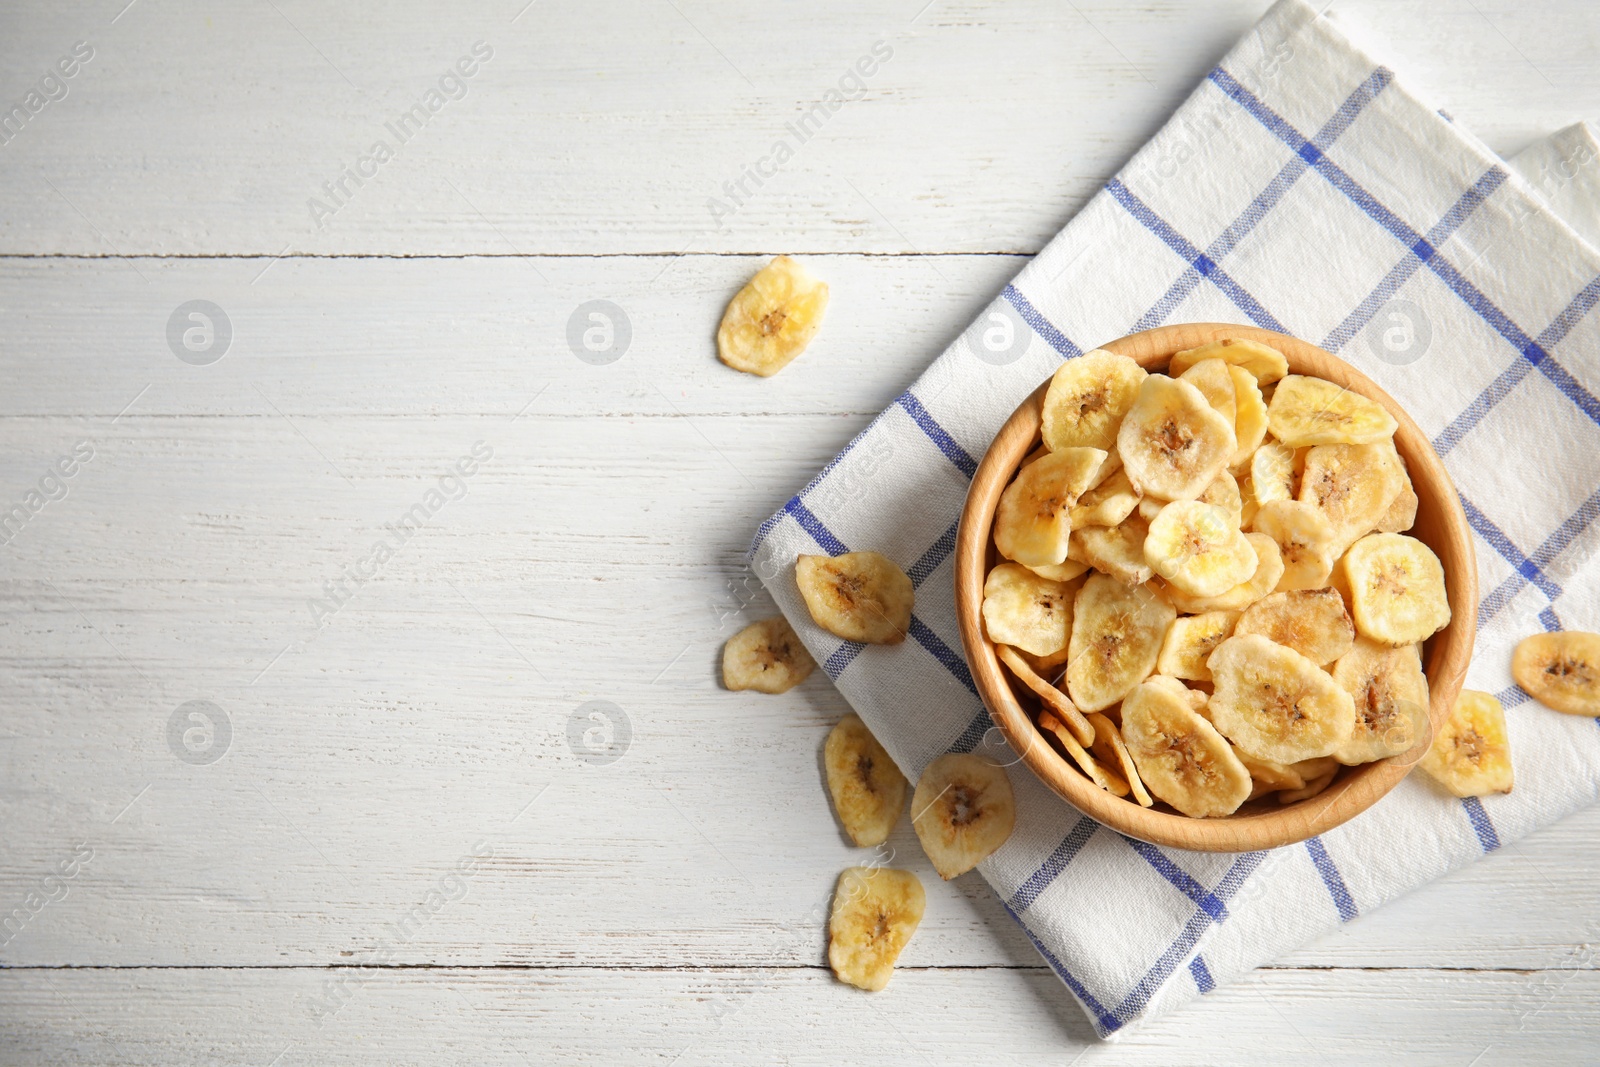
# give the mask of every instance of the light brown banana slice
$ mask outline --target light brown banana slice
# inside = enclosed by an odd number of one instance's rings
[[[1003,644],[996,647],[996,655],[1018,679],[1038,696],[1042,702],[1058,719],[1069,727],[1081,743],[1088,744],[1093,741],[1093,729],[1068,696],[1053,685],[1014,649]]]
[[[971,753],[942,755],[930,763],[919,779],[912,801],[913,824],[923,848],[941,878],[948,881],[970,870],[1005,843],[1015,826],[1015,806],[1012,788],[1005,770],[989,759]]]
[[[1056,371],[1043,401],[1041,427],[1043,441],[1053,450],[1075,447],[1090,447],[1109,452],[1114,446],[1123,417],[1132,405],[1147,372],[1130,358],[1097,349],[1065,362]]]
[[[1253,529],[1271,537],[1278,547],[1283,564],[1283,574],[1277,586],[1278,591],[1318,589],[1327,585],[1342,545],[1326,515],[1314,505],[1282,498],[1263,505],[1255,515]]]
[[[829,289],[789,256],[779,256],[766,265],[738,292],[727,307],[717,333],[719,359],[732,368],[764,377],[777,373],[805,349],[821,325],[828,301]]]
[[[1218,358],[1229,364],[1246,369],[1262,386],[1279,381],[1288,371],[1287,359],[1278,350],[1256,341],[1230,338],[1205,344],[1192,349],[1180,351],[1170,361],[1168,374],[1180,375],[1197,363],[1207,359]]]
[[[985,630],[991,641],[1015,646],[1033,655],[1049,656],[1066,648],[1070,635],[1073,599],[1078,591],[1074,585],[1044,578],[1016,563],[1002,563],[993,568],[986,577],[982,608]]]
[[[1318,507],[1328,519],[1341,546],[1346,546],[1378,525],[1404,486],[1405,474],[1393,443],[1385,442],[1361,445],[1323,445],[1310,448],[1300,480],[1298,500]]]
[[[1105,575],[1091,574],[1078,594],[1075,606],[1068,667],[1066,674],[1068,692],[1074,704],[1084,712],[1104,710],[1122,699],[1130,690],[1153,671],[1166,631],[1177,615],[1169,601],[1148,586],[1129,587]]]
[[[1096,740],[1090,751],[1103,765],[1119,769],[1135,799],[1143,807],[1153,807],[1153,800],[1138,774],[1137,768],[1123,740],[1118,726],[1104,713],[1097,712],[1089,714],[1088,718],[1095,730]]]
[[[796,561],[796,583],[814,621],[823,629],[843,639],[873,644],[897,644],[903,641],[909,628],[915,593],[909,578],[891,561],[877,552],[862,551],[831,557],[801,554]]]
[[[1251,793],[1251,775],[1216,728],[1178,696],[1162,686],[1145,683],[1135,688],[1123,702],[1121,735],[1144,784],[1151,794],[1188,816],[1196,818],[1232,815]]]
[[[1272,501],[1290,499],[1294,497],[1296,486],[1296,473],[1294,463],[1294,451],[1275,441],[1266,441],[1255,450],[1250,460],[1250,475],[1257,502],[1263,506]]]
[[[1249,533],[1244,536],[1255,552],[1257,563],[1256,569],[1248,580],[1217,596],[1209,597],[1194,597],[1168,585],[1165,589],[1166,594],[1177,610],[1187,613],[1202,613],[1217,610],[1241,610],[1272,592],[1281,580],[1284,568],[1276,543],[1265,534]]]
[[[1420,762],[1419,767],[1452,794],[1459,797],[1480,797],[1513,791],[1514,777],[1509,740],[1502,705],[1492,694],[1464,689],[1460,693],[1451,715],[1435,738],[1429,751]]]
[[[1256,554],[1250,543],[1220,508],[1198,501],[1175,501],[1164,507],[1150,527],[1144,546],[1145,562],[1171,586],[1192,596],[1217,596],[1250,579],[1257,568]]]
[[[1234,635],[1259,634],[1278,644],[1292,649],[1320,666],[1332,663],[1350,651],[1355,639],[1354,625],[1339,594],[1331,588],[1272,593],[1245,609],[1234,627]]]
[[[1085,775],[1096,785],[1119,797],[1128,795],[1129,789],[1127,781],[1108,764],[1103,764],[1081,745],[1069,729],[1047,710],[1039,714],[1039,726],[1057,739],[1067,754]]]
[[[1567,714],[1600,717],[1600,635],[1575,631],[1535,634],[1519,642],[1512,656],[1512,674],[1519,685],[1538,702],[1554,710]]]
[[[1350,734],[1356,717],[1352,699],[1327,673],[1309,659],[1256,633],[1228,638],[1209,658],[1215,689],[1209,705],[1211,720],[1233,744],[1252,756],[1285,764],[1331,754]]]
[[[1177,618],[1169,628],[1158,657],[1156,668],[1159,674],[1184,679],[1211,681],[1212,675],[1206,661],[1212,651],[1224,640],[1231,636],[1241,612],[1219,610]]]
[[[1130,515],[1115,527],[1089,527],[1073,531],[1069,545],[1069,557],[1083,562],[1126,585],[1137,586],[1149,581],[1153,572],[1146,559],[1145,545],[1149,530],[1148,524],[1138,515]]]
[[[1194,385],[1206,399],[1213,409],[1231,425],[1236,424],[1237,402],[1233,380],[1228,370],[1229,365],[1220,359],[1214,358],[1200,361],[1178,375],[1180,379]]]
[[[1382,643],[1398,646],[1422,641],[1448,624],[1452,614],[1445,589],[1442,565],[1431,549],[1423,542],[1402,534],[1375,533],[1356,541],[1340,563],[1350,586],[1353,617],[1359,632]]]
[[[1085,492],[1070,512],[1070,523],[1074,530],[1090,527],[1115,527],[1132,514],[1142,498],[1133,488],[1126,471],[1119,469],[1106,480]]]
[[[1142,382],[1138,397],[1123,419],[1116,444],[1132,484],[1143,495],[1169,500],[1194,499],[1221,473],[1237,448],[1232,422],[1219,415],[1191,383],[1153,374]]]
[[[1027,568],[1043,578],[1058,582],[1068,582],[1082,575],[1089,569],[1088,564],[1070,559],[1059,564],[1045,564]]]
[[[1350,766],[1407,753],[1430,738],[1428,683],[1412,646],[1392,648],[1361,637],[1335,665],[1331,676],[1353,699],[1356,716],[1351,736],[1332,753],[1335,759]]]
[[[925,912],[925,892],[914,871],[886,868],[851,867],[840,873],[829,920],[829,965],[837,980],[868,991],[883,990],[890,980],[897,959],[917,929]]]
[[[1391,438],[1398,426],[1394,417],[1378,403],[1358,393],[1323,379],[1290,374],[1277,383],[1269,409],[1269,429],[1274,437],[1291,448],[1320,445],[1377,443]]]
[[[724,686],[731,691],[750,690],[771,694],[783,693],[803,681],[814,670],[815,662],[785,618],[780,616],[752,623],[728,640],[723,649],[722,670]]]
[[[824,759],[828,787],[837,817],[854,844],[863,847],[876,846],[886,840],[905,807],[909,784],[887,752],[858,716],[852,713],[845,716],[830,733],[825,744]]]
[[[1004,556],[1026,566],[1059,564],[1065,561],[1071,528],[1070,511],[1087,487],[1105,457],[1104,451],[1086,448],[1070,448],[1053,452],[1022,468],[1002,494],[994,517],[993,534],[996,546]]]
[[[1235,434],[1237,445],[1236,450],[1229,463],[1229,467],[1237,471],[1246,469],[1253,452],[1262,444],[1268,429],[1268,411],[1257,380],[1247,369],[1232,364],[1228,369],[1235,387]]]

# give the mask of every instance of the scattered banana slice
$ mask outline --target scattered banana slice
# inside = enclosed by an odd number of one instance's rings
[[[1095,785],[1119,797],[1128,795],[1129,787],[1127,781],[1113,770],[1111,763],[1103,764],[1080,745],[1070,730],[1053,715],[1047,711],[1039,714],[1039,726],[1055,737],[1072,760]]]
[[[1197,499],[1201,502],[1218,508],[1224,513],[1230,526],[1236,530],[1242,529],[1242,516],[1243,504],[1241,491],[1238,482],[1230,472],[1223,471],[1207,487]]]
[[[1095,712],[1087,716],[1095,731],[1095,742],[1090,751],[1105,766],[1118,768],[1137,802],[1143,807],[1153,807],[1153,800],[1138,774],[1137,768],[1123,740],[1117,725],[1106,714]]]
[[[858,716],[852,713],[845,716],[830,733],[825,744],[824,759],[828,786],[838,818],[853,842],[862,847],[876,846],[887,839],[905,806],[908,783],[887,752]]]
[[[1069,555],[1129,586],[1138,586],[1151,579],[1153,572],[1147,561],[1145,546],[1150,527],[1140,515],[1130,515],[1116,527],[1088,527],[1073,531],[1069,544]]]
[[[1249,372],[1263,386],[1284,378],[1288,371],[1287,361],[1281,352],[1262,343],[1243,339],[1224,339],[1179,352],[1170,361],[1168,374],[1180,375],[1197,363],[1212,358],[1218,358],[1231,365],[1238,366]]]
[[[1153,374],[1142,381],[1138,397],[1123,420],[1116,442],[1132,484],[1141,494],[1171,500],[1196,498],[1227,465],[1237,447],[1232,422],[1217,413],[1192,383]]]
[[[1070,559],[1059,564],[1043,564],[1027,568],[1041,577],[1060,582],[1067,582],[1084,574],[1088,569],[1088,564]]]
[[[1104,481],[1088,490],[1070,510],[1070,523],[1074,530],[1090,527],[1115,527],[1128,517],[1140,503],[1141,497],[1133,487],[1127,472],[1120,468]]]
[[[1350,587],[1353,614],[1357,631],[1384,644],[1401,645],[1422,641],[1449,623],[1452,614],[1445,590],[1443,569],[1437,557],[1426,544],[1403,534],[1375,533],[1356,541],[1340,563]]]
[[[1169,628],[1158,656],[1156,669],[1161,675],[1204,681],[1212,681],[1212,675],[1206,661],[1212,651],[1224,640],[1230,637],[1241,612],[1219,610],[1177,618]]]
[[[1152,794],[1188,816],[1198,818],[1232,815],[1251,793],[1251,775],[1218,730],[1177,695],[1162,686],[1147,683],[1137,686],[1123,702],[1121,735],[1143,783]]]
[[[1327,517],[1341,546],[1347,546],[1357,538],[1373,530],[1385,516],[1404,486],[1406,477],[1396,450],[1390,441],[1375,444],[1355,445],[1320,445],[1309,450],[1300,480],[1298,500],[1316,506]]]
[[[1090,744],[1094,736],[1092,727],[1068,697],[1047,680],[1027,662],[1017,650],[1005,645],[996,646],[996,655],[1017,678],[1036,694],[1051,712],[1071,729],[1081,743]]]
[[[1600,716],[1600,635],[1575,631],[1536,634],[1524,639],[1517,645],[1512,658],[1512,674],[1519,685],[1538,702],[1562,713],[1595,717]]]
[[[1279,441],[1292,448],[1310,445],[1376,443],[1392,437],[1398,425],[1394,417],[1377,402],[1323,379],[1290,374],[1277,383],[1268,411],[1270,432]]]
[[[1355,639],[1354,626],[1341,596],[1333,589],[1322,589],[1271,593],[1244,610],[1233,631],[1234,635],[1259,634],[1278,644],[1292,649],[1320,666],[1334,662],[1350,651]]]
[[[1132,359],[1097,349],[1062,364],[1054,375],[1043,402],[1041,432],[1045,444],[1053,450],[1075,447],[1089,447],[1107,451],[1115,446],[1121,422],[1137,396],[1147,372]]]
[[[834,974],[841,982],[870,991],[883,990],[890,980],[897,959],[919,925],[925,911],[925,892],[914,871],[885,868],[851,867],[841,872],[837,884],[829,922],[829,965]]]
[[[1256,378],[1245,368],[1230,364],[1229,372],[1235,387],[1235,433],[1237,448],[1229,463],[1230,468],[1241,469],[1247,465],[1255,449],[1262,444],[1268,429],[1268,410]]]
[[[727,307],[717,333],[719,359],[732,368],[761,376],[772,376],[805,350],[819,328],[828,302],[829,286],[811,276],[797,261],[781,255],[764,267],[737,293]]]
[[[1165,506],[1150,526],[1144,545],[1144,560],[1173,587],[1192,596],[1217,596],[1250,579],[1257,568],[1256,554],[1250,543],[1220,508],[1198,501],[1176,501]]]
[[[985,582],[982,609],[986,632],[992,641],[1015,646],[1033,655],[1048,656],[1065,649],[1070,636],[1073,600],[1077,591],[1076,585],[1047,579],[1018,564],[1002,562],[990,571]]]
[[[943,755],[931,762],[920,777],[912,800],[913,824],[923,848],[941,878],[947,881],[967,872],[1005,843],[1015,826],[1015,807],[1012,789],[1005,770],[993,762],[973,753]]]
[[[1216,688],[1208,705],[1212,721],[1241,750],[1257,758],[1286,763],[1332,754],[1350,735],[1356,718],[1352,698],[1319,666],[1297,652],[1255,633],[1227,638],[1208,659]]]
[[[1217,596],[1209,597],[1194,597],[1171,586],[1166,587],[1167,596],[1178,610],[1187,613],[1202,613],[1217,610],[1242,610],[1274,590],[1282,578],[1284,567],[1276,543],[1267,535],[1254,532],[1244,535],[1256,554],[1257,567],[1248,580]]]
[[[1075,605],[1068,666],[1066,674],[1068,692],[1073,703],[1083,711],[1100,711],[1113,705],[1153,671],[1167,629],[1176,618],[1176,611],[1168,601],[1147,586],[1131,588],[1103,574],[1091,574],[1080,590]]]
[[[1277,587],[1278,591],[1319,589],[1327,585],[1342,545],[1325,513],[1315,505],[1287,499],[1280,499],[1262,505],[1254,517],[1253,529],[1272,538],[1277,545],[1283,564],[1283,573]]]
[[[724,686],[730,690],[751,690],[771,694],[783,693],[803,681],[814,670],[815,662],[786,619],[780,616],[751,624],[732,637],[724,646],[722,668]]]
[[[1273,501],[1291,499],[1295,495],[1296,479],[1293,450],[1275,441],[1267,441],[1257,448],[1250,458],[1250,476],[1257,501],[1262,507]]]
[[[1356,715],[1352,734],[1332,754],[1342,764],[1353,765],[1407,753],[1430,736],[1428,683],[1412,646],[1394,649],[1363,637],[1333,666],[1332,677],[1353,699]]]
[[[902,642],[909,628],[915,593],[909,578],[891,561],[877,552],[863,551],[832,557],[801,554],[796,563],[796,582],[815,623],[839,638],[873,644],[896,644]]]
[[[1215,358],[1200,361],[1181,373],[1178,377],[1196,387],[1215,411],[1231,425],[1236,424],[1237,400],[1233,380],[1229,372],[1229,365],[1220,359]]]
[[[1420,762],[1420,768],[1456,797],[1479,797],[1512,791],[1514,779],[1510,748],[1503,708],[1494,696],[1480,691],[1462,690],[1448,719],[1435,738],[1429,751]]]
[[[1070,511],[1084,492],[1107,455],[1103,451],[1089,448],[1068,448],[1053,452],[1022,468],[1002,494],[994,517],[993,534],[996,546],[1005,557],[1027,566],[1060,564],[1066,560],[1069,537],[1071,532]]]

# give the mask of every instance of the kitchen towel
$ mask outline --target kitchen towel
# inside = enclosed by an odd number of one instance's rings
[[[1547,629],[1600,630],[1600,523],[1600,254],[1559,211],[1593,220],[1599,201],[1591,131],[1571,128],[1511,166],[1414,94],[1339,25],[1298,0],[1281,0],[1228,54],[1157,135],[1080,212],[922,376],[757,532],[750,561],[820,664],[912,781],[942,752],[984,750],[1008,765],[1019,808],[1014,835],[979,869],[1104,1037],[1166,1011],[1596,799],[1600,783],[1600,720],[1560,715],[1531,701],[1509,677],[1509,652],[1520,637]],[[1458,801],[1417,773],[1352,822],[1302,844],[1251,854],[1205,854],[1155,847],[1109,831],[1048,792],[1004,745],[977,696],[959,644],[950,557],[968,481],[992,436],[1016,405],[1063,361],[1133,331],[1186,320],[1248,322],[1316,342],[1369,374],[1410,411],[1451,470],[1475,535],[1482,600],[1469,687],[1496,693],[1506,707],[1518,778],[1513,794]],[[793,582],[796,555],[875,549],[899,563],[918,590],[909,639],[893,647],[842,642],[813,624]]]

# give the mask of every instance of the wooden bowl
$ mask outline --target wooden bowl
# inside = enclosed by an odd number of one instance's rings
[[[1040,411],[1048,380],[1019,406],[997,434],[973,477],[961,519],[955,552],[956,599],[963,643],[976,685],[996,724],[1030,769],[1050,788],[1076,808],[1122,834],[1156,844],[1201,851],[1232,852],[1264,849],[1296,843],[1335,828],[1373,804],[1403,778],[1425,749],[1340,771],[1333,783],[1316,797],[1283,806],[1271,795],[1246,804],[1231,817],[1192,819],[1159,805],[1149,809],[1096,787],[1047,742],[1019,701],[983,627],[981,609],[985,576],[999,558],[992,547],[991,526],[998,500],[1024,458],[1040,441]],[[1150,371],[1163,370],[1175,352],[1224,338],[1252,339],[1274,347],[1286,355],[1290,372],[1327,379],[1381,403],[1399,421],[1394,443],[1407,465],[1419,503],[1415,525],[1408,533],[1429,545],[1442,562],[1452,621],[1425,644],[1424,662],[1431,693],[1430,719],[1436,732],[1449,715],[1468,666],[1476,630],[1477,574],[1469,528],[1454,485],[1426,436],[1394,399],[1349,364],[1310,344],[1269,330],[1232,324],[1196,323],[1160,327],[1105,344],[1104,349],[1130,357]]]

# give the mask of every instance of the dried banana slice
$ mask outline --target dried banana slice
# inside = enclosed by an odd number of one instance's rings
[[[1245,368],[1230,364],[1229,372],[1235,387],[1235,405],[1236,411],[1234,423],[1237,448],[1229,463],[1230,468],[1240,470],[1246,467],[1255,449],[1262,444],[1268,429],[1268,410],[1256,378]]]
[[[1402,534],[1375,533],[1358,540],[1345,555],[1340,566],[1350,586],[1353,619],[1360,633],[1384,644],[1401,645],[1420,642],[1450,623],[1451,611],[1445,589],[1442,565],[1431,549],[1423,542]]]
[[[992,569],[985,580],[982,610],[986,633],[992,641],[1015,646],[1033,655],[1049,656],[1065,648],[1070,637],[1073,599],[1077,590],[1071,584],[1047,579],[1018,564],[1002,563]]]
[[[1235,755],[1251,774],[1253,781],[1252,799],[1265,793],[1286,790],[1300,789],[1306,785],[1306,781],[1295,769],[1294,765],[1287,765],[1268,760],[1259,760],[1235,749]]]
[[[1283,573],[1277,587],[1278,591],[1319,589],[1327,585],[1342,545],[1325,513],[1315,505],[1281,498],[1264,505],[1255,514],[1253,529],[1271,537],[1278,547],[1283,564]]]
[[[1257,568],[1256,555],[1250,543],[1220,508],[1198,501],[1175,501],[1164,507],[1150,527],[1144,546],[1144,559],[1169,585],[1192,596],[1217,596],[1250,579]]]
[[[1017,650],[1005,645],[1000,645],[995,648],[997,656],[1017,678],[1036,694],[1057,719],[1067,725],[1083,745],[1093,741],[1093,729],[1069,698],[1047,680],[1027,662]]]
[[[861,551],[831,557],[801,554],[796,563],[796,582],[815,623],[839,638],[873,644],[896,644],[902,642],[909,628],[915,593],[909,578],[891,561],[877,552]]]
[[[1168,374],[1180,375],[1197,363],[1207,359],[1218,358],[1229,364],[1245,369],[1263,386],[1284,378],[1288,371],[1287,359],[1278,350],[1256,341],[1231,338],[1212,342],[1190,349],[1178,352],[1170,361]]]
[[[1137,509],[1138,516],[1147,524],[1153,521],[1168,502],[1154,497],[1141,497]]]
[[[1145,377],[1137,399],[1123,420],[1116,442],[1132,484],[1141,494],[1171,500],[1196,498],[1226,466],[1237,447],[1232,422],[1217,413],[1191,383],[1158,375]]]
[[[1405,473],[1393,444],[1387,441],[1377,444],[1315,446],[1308,451],[1297,499],[1318,507],[1330,521],[1340,545],[1347,546],[1357,538],[1373,530],[1384,517],[1405,484]]]
[[[1279,791],[1277,800],[1285,805],[1309,799],[1323,792],[1333,781],[1337,773],[1337,769],[1326,771],[1321,775],[1308,781],[1302,788]]]
[[[1332,756],[1326,756],[1304,760],[1288,765],[1293,772],[1301,776],[1304,782],[1308,783],[1337,771],[1340,765],[1337,759]]]
[[[837,883],[829,921],[829,962],[832,972],[841,982],[870,991],[883,990],[890,980],[897,959],[919,925],[925,911],[925,891],[914,871],[885,868],[851,867],[842,872]]]
[[[1260,508],[1260,502],[1255,493],[1251,477],[1247,470],[1238,480],[1241,498],[1240,528],[1247,531],[1253,529],[1253,522]]]
[[[1170,586],[1166,587],[1167,596],[1178,610],[1187,613],[1202,613],[1217,610],[1241,610],[1273,591],[1281,580],[1284,569],[1277,545],[1272,538],[1260,533],[1249,533],[1244,536],[1255,552],[1257,563],[1255,571],[1248,580],[1217,596],[1209,597],[1194,597]]]
[[[1183,699],[1191,709],[1205,716],[1209,698],[1208,694],[1202,691],[1190,688],[1178,678],[1162,674],[1155,674],[1145,679],[1144,684],[1152,684],[1168,690]]]
[[[783,693],[803,681],[814,670],[815,662],[785,618],[780,616],[751,624],[732,637],[724,646],[722,668],[724,686],[730,690],[751,690],[771,694]]]
[[[737,293],[727,307],[717,333],[719,359],[732,368],[761,376],[772,376],[805,350],[820,326],[828,303],[829,288],[789,256],[779,256],[766,265]]]
[[[1141,497],[1133,487],[1126,470],[1119,469],[1108,478],[1085,492],[1070,510],[1070,524],[1074,530],[1090,527],[1114,527],[1124,521],[1139,505]]]
[[[1139,515],[1130,515],[1116,527],[1087,527],[1072,532],[1068,551],[1071,558],[1081,561],[1128,586],[1138,586],[1150,580],[1153,572],[1146,558],[1145,546],[1150,527]]]
[[[1220,359],[1215,358],[1199,361],[1177,376],[1196,387],[1215,411],[1232,425],[1236,423],[1237,401],[1233,380],[1228,370],[1229,365]]]
[[[1057,738],[1068,755],[1094,784],[1119,797],[1126,796],[1130,790],[1127,781],[1113,770],[1111,764],[1103,764],[1081,745],[1068,728],[1049,712],[1040,712],[1039,726]]]
[[[1106,575],[1091,574],[1078,594],[1075,606],[1068,667],[1066,674],[1068,692],[1074,704],[1085,712],[1102,710],[1116,703],[1153,671],[1166,631],[1177,615],[1170,602],[1147,586],[1129,587]]]
[[[1151,794],[1188,816],[1198,818],[1231,815],[1248,797],[1251,790],[1251,775],[1218,730],[1177,695],[1162,686],[1145,683],[1135,688],[1122,703],[1122,737],[1143,783]]]
[[[1219,610],[1177,618],[1169,628],[1158,657],[1156,668],[1159,674],[1184,679],[1209,681],[1213,678],[1206,661],[1212,651],[1224,640],[1231,636],[1241,612]]]
[[[1223,471],[1208,486],[1197,499],[1201,502],[1218,508],[1224,513],[1230,526],[1236,530],[1242,529],[1242,519],[1243,501],[1239,484],[1231,473]]]
[[[1096,711],[1087,717],[1095,731],[1095,742],[1090,751],[1103,765],[1119,769],[1135,799],[1143,807],[1153,807],[1153,800],[1138,774],[1137,768],[1123,740],[1118,726],[1105,714]]]
[[[1350,651],[1355,640],[1354,626],[1341,596],[1332,589],[1273,592],[1244,610],[1233,631],[1235,635],[1259,634],[1278,644],[1292,649],[1320,666],[1334,662]]]
[[[1535,634],[1519,642],[1512,656],[1512,674],[1519,685],[1537,701],[1557,711],[1568,714],[1600,717],[1600,635],[1574,631]]]
[[[1046,656],[1036,656],[1016,649],[1016,654],[1037,674],[1044,680],[1058,679],[1061,672],[1060,668],[1068,659],[1070,655],[1069,649],[1063,649],[1059,652]]]
[[[1335,759],[1350,766],[1407,753],[1430,738],[1429,687],[1412,646],[1393,648],[1358,637],[1351,650],[1339,658],[1332,671],[1333,678],[1353,699],[1356,715],[1353,733],[1332,753]]]
[[[1027,568],[1041,577],[1058,582],[1068,582],[1084,574],[1088,569],[1088,564],[1070,559],[1059,564],[1044,564]]]
[[[1375,525],[1376,532],[1387,532],[1402,533],[1408,531],[1414,525],[1419,504],[1418,498],[1403,459],[1396,453],[1395,458],[1399,465],[1402,483],[1401,489],[1388,509]]]
[[[1075,447],[1089,447],[1107,451],[1113,448],[1124,416],[1133,404],[1147,372],[1130,358],[1097,349],[1065,362],[1056,371],[1043,401],[1041,431],[1045,444],[1053,450]]]
[[[1495,697],[1485,692],[1462,690],[1448,719],[1435,738],[1429,751],[1420,762],[1420,768],[1456,797],[1478,797],[1513,791],[1514,777],[1510,748],[1503,708]]]
[[[971,753],[942,755],[930,763],[921,775],[912,799],[913,824],[923,849],[942,879],[949,880],[970,870],[1005,843],[1015,826],[1015,805],[1012,789],[1005,770],[990,760]]]
[[[1002,494],[994,518],[993,533],[996,546],[1005,557],[1027,566],[1059,564],[1065,561],[1071,528],[1070,511],[1089,484],[1106,455],[1101,450],[1086,448],[1067,448],[1050,454],[1022,468]]]
[[[1257,502],[1263,506],[1273,501],[1291,499],[1295,496],[1296,476],[1293,450],[1275,441],[1267,441],[1258,447],[1250,459],[1250,476]]]
[[[1356,717],[1352,698],[1319,666],[1297,652],[1255,633],[1227,638],[1209,658],[1215,689],[1208,706],[1213,723],[1241,750],[1257,758],[1287,763],[1331,754],[1350,734]]]
[[[887,839],[905,806],[908,783],[887,752],[858,716],[852,713],[845,716],[830,733],[825,743],[824,758],[827,782],[837,817],[856,846],[868,847],[880,844]]]
[[[1292,448],[1315,445],[1376,443],[1391,438],[1398,426],[1396,419],[1380,404],[1360,394],[1323,379],[1299,375],[1289,375],[1277,383],[1268,412],[1270,433],[1279,441]]]

